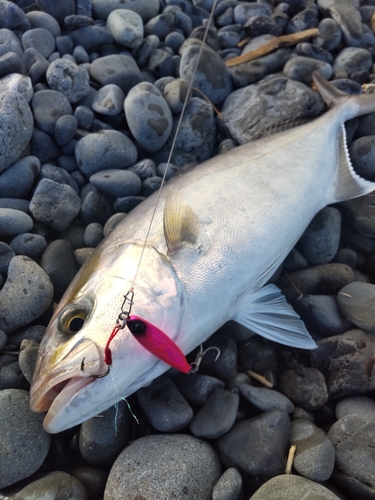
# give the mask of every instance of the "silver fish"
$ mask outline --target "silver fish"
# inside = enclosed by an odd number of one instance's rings
[[[145,241],[157,195],[151,196],[130,213],[99,246],[68,288],[53,316],[41,344],[31,389],[31,408],[35,411],[47,411],[43,426],[49,433],[56,433],[85,421],[146,385],[169,368],[167,364],[143,348],[125,326],[111,343],[113,362],[111,373],[103,378],[90,378],[106,371],[103,351],[121,308],[124,294],[131,288],[140,262],[134,286],[134,301],[132,313],[146,320],[167,334],[186,355],[230,319],[267,338],[291,346],[309,349],[317,347],[302,322],[275,285],[266,283],[281,264],[317,212],[327,205],[360,196],[375,189],[375,184],[359,177],[352,168],[346,145],[344,122],[354,117],[375,111],[375,95],[346,96],[316,74],[314,80],[322,96],[330,107],[329,111],[312,122],[241,146],[174,177],[162,191],[146,245]]]

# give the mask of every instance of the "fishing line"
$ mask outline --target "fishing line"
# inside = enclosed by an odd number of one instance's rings
[[[126,327],[129,319],[134,297],[134,286],[138,276],[145,250],[148,241],[158,205],[160,201],[162,189],[165,185],[166,177],[169,168],[179,132],[181,128],[183,118],[192,93],[194,80],[202,54],[204,45],[208,36],[208,32],[212,22],[213,16],[218,0],[214,1],[199,48],[198,54],[189,84],[175,132],[165,168],[157,195],[155,205],[154,205],[144,241],[142,245],[140,256],[130,288],[124,297],[124,300],[121,307],[121,311],[116,320],[116,323],[107,341],[104,351],[104,361],[108,368],[106,372],[99,375],[93,375],[92,378],[100,378],[105,377],[109,373],[112,362],[112,356],[110,344],[119,331]],[[169,338],[162,332],[158,329],[158,335],[164,339],[164,344],[169,342],[169,346],[175,354],[180,350],[172,341],[172,346]],[[198,369],[201,359],[206,351],[202,351],[195,362],[190,366],[190,372],[193,373]],[[132,331],[133,335],[137,333]]]
[[[131,286],[131,289],[133,289],[140,267],[144,254],[145,249],[147,244],[157,208],[159,204],[162,189],[165,183],[167,173],[170,166],[171,160],[175,147],[182,122],[188,102],[189,102],[193,87],[194,80],[202,54],[204,45],[208,36],[208,32],[211,24],[218,0],[215,0],[211,10],[200,46],[197,59],[195,64],[189,84],[188,89],[177,125],[176,129],[164,172],[159,190],[146,235],[142,248],[141,253],[136,270]]]

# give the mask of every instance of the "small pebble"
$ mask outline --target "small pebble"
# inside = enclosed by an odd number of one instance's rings
[[[42,179],[38,184],[30,203],[30,210],[35,219],[60,232],[68,228],[71,223],[78,214],[81,207],[81,201],[75,191],[68,185],[58,183],[49,179]]]
[[[75,156],[79,167],[82,172],[88,176],[92,175],[104,169],[112,169],[125,168],[135,163],[137,156],[137,151],[132,141],[120,132],[113,130],[104,130],[97,133],[92,133],[82,138],[77,144],[75,151]]]
[[[296,405],[308,410],[315,410],[324,404],[328,399],[328,391],[323,374],[315,368],[305,367],[302,366],[298,368],[284,371],[281,375],[279,385],[280,391],[285,395]]]
[[[71,115],[64,115],[59,118],[55,123],[54,136],[57,142],[60,146],[68,144],[74,137],[77,131],[78,126],[78,122],[75,116]]]
[[[375,401],[368,397],[362,396],[353,396],[342,399],[338,402],[335,409],[336,416],[338,420],[347,415],[352,415],[356,414],[370,418],[375,419]]]
[[[37,50],[43,57],[47,58],[54,52],[55,48],[55,40],[51,32],[43,28],[34,28],[27,31],[22,35],[21,40],[22,45],[24,50],[27,50],[29,48],[33,48]]]
[[[111,12],[107,19],[106,29],[111,33],[117,43],[126,47],[133,49],[138,48],[142,43],[144,32],[143,22],[141,16],[132,10],[122,9],[118,9]]]
[[[140,389],[136,392],[138,401],[148,420],[155,429],[162,432],[176,432],[185,428],[193,418],[193,411],[189,405],[180,393],[173,382],[167,376],[163,375],[155,380],[148,386]]]
[[[110,84],[115,84],[121,88],[125,95],[137,84],[141,83],[142,79],[140,71],[134,60],[128,56],[124,55],[110,55],[96,59],[90,66],[90,73],[93,78],[103,86]]]
[[[81,426],[79,432],[79,450],[85,460],[91,465],[104,466],[111,466],[118,455],[124,448],[130,437],[132,418],[125,401],[121,401],[116,405],[101,413],[101,418],[92,418],[84,422]]]
[[[375,285],[372,284],[354,281],[341,289],[337,295],[338,305],[345,318],[358,327],[367,331],[371,331],[375,329],[374,307]]]
[[[296,452],[293,463],[294,469],[302,476],[317,482],[325,481],[329,479],[333,471],[335,463],[335,451],[331,441],[327,437],[323,431],[308,420],[297,419],[292,422],[291,427],[291,431],[290,444],[296,446]]]
[[[183,396],[190,404],[198,406],[203,406],[207,401],[210,395],[218,388],[224,388],[225,384],[220,380],[211,376],[200,373],[186,375],[181,373],[174,381]]]
[[[239,402],[239,397],[235,394],[219,387],[211,394],[206,403],[195,415],[190,424],[190,430],[194,436],[209,439],[215,439],[227,433],[232,427],[235,421]]]
[[[255,387],[248,384],[240,384],[239,387],[241,394],[250,402],[260,410],[265,411],[277,409],[291,413],[294,411],[294,406],[292,402],[284,395],[277,391],[265,388]]]
[[[235,500],[239,498],[242,488],[242,478],[240,474],[237,469],[233,468],[228,468],[222,475],[219,480],[215,485],[212,492],[212,500]]]
[[[49,85],[52,89],[64,95],[72,104],[77,102],[89,94],[90,89],[89,82],[89,76],[86,71],[67,59],[57,59],[51,63],[46,73],[46,77]]]
[[[289,416],[286,412],[278,410],[271,410],[251,419],[236,423],[228,433],[217,440],[219,451],[224,458],[237,466],[246,473],[256,476],[272,477],[283,473],[285,467],[284,460],[286,450],[289,438],[290,426]]]
[[[10,246],[16,255],[24,255],[32,259],[35,259],[40,256],[42,252],[46,249],[47,245],[46,239],[42,236],[37,234],[27,233],[22,233],[17,236],[10,241]]]
[[[83,485],[76,479],[73,476],[62,471],[53,471],[38,479],[32,482],[23,488],[15,495],[10,497],[10,500],[17,500],[46,499],[56,500],[64,498],[71,498],[75,500],[87,500],[87,494]]]
[[[258,489],[255,494],[250,497],[250,500],[300,500],[305,497],[309,497],[321,500],[341,500],[340,498],[324,486],[301,476],[290,474],[282,474],[271,479]]]
[[[119,86],[113,84],[109,84],[99,89],[94,98],[92,102],[92,109],[96,112],[103,115],[111,116],[115,116],[120,114],[123,110],[125,97],[124,93]]]
[[[73,279],[78,270],[75,264],[73,249],[71,245],[68,241],[61,239],[56,239],[49,244],[43,253],[41,260],[41,266],[50,278],[53,284],[55,301],[60,300],[63,294]]]
[[[99,190],[115,198],[136,195],[140,192],[142,185],[140,178],[133,172],[126,170],[120,170],[111,169],[99,172],[98,172],[90,177],[90,183],[94,185]]]
[[[19,234],[27,232],[31,230],[33,226],[33,221],[31,217],[23,212],[18,210],[4,208],[0,208],[0,236],[2,237],[19,235]]]

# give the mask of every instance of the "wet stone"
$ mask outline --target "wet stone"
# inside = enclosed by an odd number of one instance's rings
[[[72,115],[72,108],[67,98],[59,92],[55,90],[43,90],[35,93],[31,102],[31,106],[33,110],[35,122],[38,128],[42,131],[46,132],[52,136],[54,135],[57,120],[66,115]]]
[[[324,376],[320,371],[315,368],[301,366],[298,368],[286,370],[280,375],[279,390],[291,400],[296,405],[308,410],[316,410],[327,402],[329,396]]]
[[[355,281],[347,285],[339,291],[337,298],[339,307],[342,313],[348,320],[359,328],[369,331],[375,330],[374,306],[375,286],[372,284]]]
[[[295,49],[297,54],[301,56],[311,57],[312,58],[331,64],[333,60],[333,57],[331,53],[325,50],[310,43],[305,42],[297,44]]]
[[[221,104],[229,95],[232,91],[232,86],[230,74],[228,69],[218,54],[209,48],[204,46],[197,70],[194,77],[194,86],[201,90],[205,96],[207,96],[214,105]],[[181,78],[190,81],[196,62],[200,48],[199,44],[192,44],[185,48],[182,54],[179,73]]]
[[[275,21],[271,17],[262,15],[257,16],[253,16],[245,23],[243,27],[245,32],[248,36],[254,37],[258,36],[262,34],[270,34],[278,37],[281,33],[281,29]]]
[[[190,424],[190,430],[194,436],[203,438],[212,439],[220,437],[229,431],[232,427],[235,421],[239,402],[239,397],[235,394],[219,387],[211,394],[205,404],[196,414]]]
[[[99,190],[115,198],[136,195],[140,192],[142,183],[139,177],[134,173],[127,170],[119,170],[111,169],[98,172],[90,177],[90,183],[95,186]]]
[[[291,413],[294,411],[294,406],[292,402],[285,396],[278,391],[265,388],[255,387],[248,384],[240,384],[239,387],[242,396],[243,396],[250,402],[259,409],[263,411],[273,410],[277,409]]]
[[[233,13],[234,17],[234,21],[239,24],[244,25],[250,17],[262,15],[268,16],[272,15],[272,11],[271,6],[267,4],[262,4],[252,3],[248,4],[242,3],[234,7]]]
[[[75,264],[73,249],[71,245],[68,241],[61,239],[56,239],[49,244],[43,254],[41,260],[41,266],[51,279],[54,289],[54,296],[56,301],[60,300],[63,294],[73,279],[78,269]]]
[[[119,86],[126,95],[129,91],[129,90],[142,81],[140,70],[134,60],[128,56],[124,55],[110,55],[96,59],[90,66],[90,75],[103,86],[110,84],[115,84]]]
[[[222,475],[219,480],[215,485],[212,492],[212,500],[233,500],[238,499],[242,489],[242,478],[240,474],[237,469],[233,468],[228,468]]]
[[[341,1],[339,0],[318,0],[317,4],[319,8],[325,14],[329,14],[334,20],[341,30],[344,44],[349,47],[356,47],[361,44],[363,36],[363,27],[359,10],[356,4],[350,0]]]
[[[312,365],[318,367],[324,374],[327,381],[327,387],[331,398],[335,399],[341,397],[356,394],[365,394],[373,390],[375,385],[374,378],[368,375],[372,373],[373,368],[371,360],[372,353],[375,346],[374,336],[358,329],[353,329],[343,334],[323,339],[318,341],[318,348],[310,353]]]
[[[60,232],[68,228],[71,223],[78,214],[81,207],[81,200],[73,189],[68,185],[58,183],[49,179],[42,179],[38,184],[30,204],[30,210],[36,220],[45,224]]]
[[[297,419],[292,422],[291,427],[291,431],[290,444],[297,447],[293,463],[294,469],[301,475],[314,481],[320,482],[328,480],[332,473],[335,463],[335,451],[331,441],[327,437],[323,431],[308,420]]]
[[[97,133],[92,133],[82,138],[77,144],[75,150],[75,156],[79,167],[82,172],[88,176],[92,175],[103,170],[103,166],[107,169],[114,169],[125,168],[131,165],[136,161],[137,155],[137,151],[132,141],[122,133],[114,130],[104,130]]]
[[[125,96],[121,88],[113,84],[109,84],[99,89],[94,98],[92,104],[92,109],[97,113],[110,116],[114,116],[118,115],[123,111]]]
[[[43,415],[32,412],[29,407],[29,396],[27,391],[16,389],[5,389],[0,392],[0,417],[2,424],[0,433],[1,451],[1,455],[0,459],[2,466],[0,481],[0,487],[2,488],[15,483],[31,475],[39,469],[47,454],[50,443],[50,435],[45,432],[42,427]]]
[[[97,466],[111,466],[121,450],[123,450],[130,437],[132,418],[125,401],[121,401],[116,405],[101,413],[102,418],[92,418],[82,424],[79,433],[79,449],[83,457],[89,464]]]
[[[272,477],[283,473],[284,469],[284,459],[289,438],[290,426],[290,421],[287,413],[279,410],[272,410],[251,419],[240,422],[234,425],[232,429],[228,433],[217,440],[219,452],[223,457],[247,473],[255,476],[260,475],[266,477]]]
[[[299,500],[305,496],[307,499],[309,496],[321,500],[340,500],[340,498],[324,486],[308,479],[294,474],[283,474],[269,480],[257,490],[255,494],[251,496],[250,500]]]
[[[85,70],[70,60],[63,58],[65,59],[57,59],[51,63],[46,73],[47,82],[52,89],[57,91],[65,96],[72,104],[77,102],[89,94],[90,90],[89,81],[89,76],[86,70]]]
[[[137,141],[144,150],[151,153],[159,150],[167,142],[172,130],[172,115],[169,107],[166,101],[158,89],[153,85],[149,83],[140,83],[134,87],[128,94],[125,100],[124,109],[129,128]]]
[[[107,20],[106,28],[112,35],[117,43],[126,47],[133,49],[138,48],[142,43],[144,32],[143,22],[141,16],[132,10],[122,9],[112,10]]]
[[[18,235],[10,241],[10,246],[16,255],[24,255],[32,259],[34,259],[40,256],[47,246],[47,242],[43,236],[37,234],[27,233],[23,233]]]
[[[302,31],[313,28],[316,28],[318,24],[317,13],[315,9],[311,8],[306,8],[301,11],[294,16],[290,21],[287,28],[290,33]]]
[[[340,311],[336,297],[327,295],[307,295],[309,294],[303,296],[298,300],[294,302],[293,306],[302,319],[305,323],[309,331],[316,333],[319,337],[326,336],[330,336],[343,333],[352,327],[352,323],[346,319]]]
[[[233,139],[242,144],[258,137],[266,130],[272,127],[277,127],[286,120],[292,120],[304,118],[313,118],[323,111],[323,102],[319,96],[300,82],[288,79],[280,76],[268,79],[257,84],[248,86],[233,92],[225,101],[221,111],[227,127]]]
[[[0,136],[0,174],[11,166],[19,157],[27,145],[31,137],[33,130],[33,119],[31,111],[25,98],[17,92],[11,91],[5,91],[0,94],[0,112],[2,127],[2,132]]]
[[[176,432],[185,428],[193,418],[193,411],[189,405],[180,393],[174,384],[167,376],[163,375],[156,379],[148,386],[140,389],[137,393],[137,399],[148,420],[155,429],[162,432]]]
[[[189,492],[190,499],[211,500],[212,490],[221,475],[221,467],[216,453],[209,444],[194,437],[187,435],[173,434],[175,435],[153,435],[140,438],[124,449],[117,459],[111,470],[106,487],[104,496],[104,500],[116,500],[127,497],[136,498],[140,491],[145,498],[154,500],[164,498],[182,498]]]

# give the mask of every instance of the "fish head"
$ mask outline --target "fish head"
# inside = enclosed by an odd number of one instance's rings
[[[132,290],[134,294],[131,305],[131,313],[147,321],[164,332],[173,340],[178,335],[184,310],[184,291],[167,257],[150,245],[132,244],[124,245],[120,252],[110,251],[102,252],[100,247],[77,275],[59,303],[47,328],[40,346],[30,394],[30,403],[32,411],[45,412],[44,427],[49,433],[57,433],[74,426],[98,414],[151,381],[170,367],[149,352],[137,342],[126,326],[115,334],[109,345],[113,357],[110,373],[104,359],[105,349],[121,312],[129,312],[129,294],[125,300],[126,293]]]

